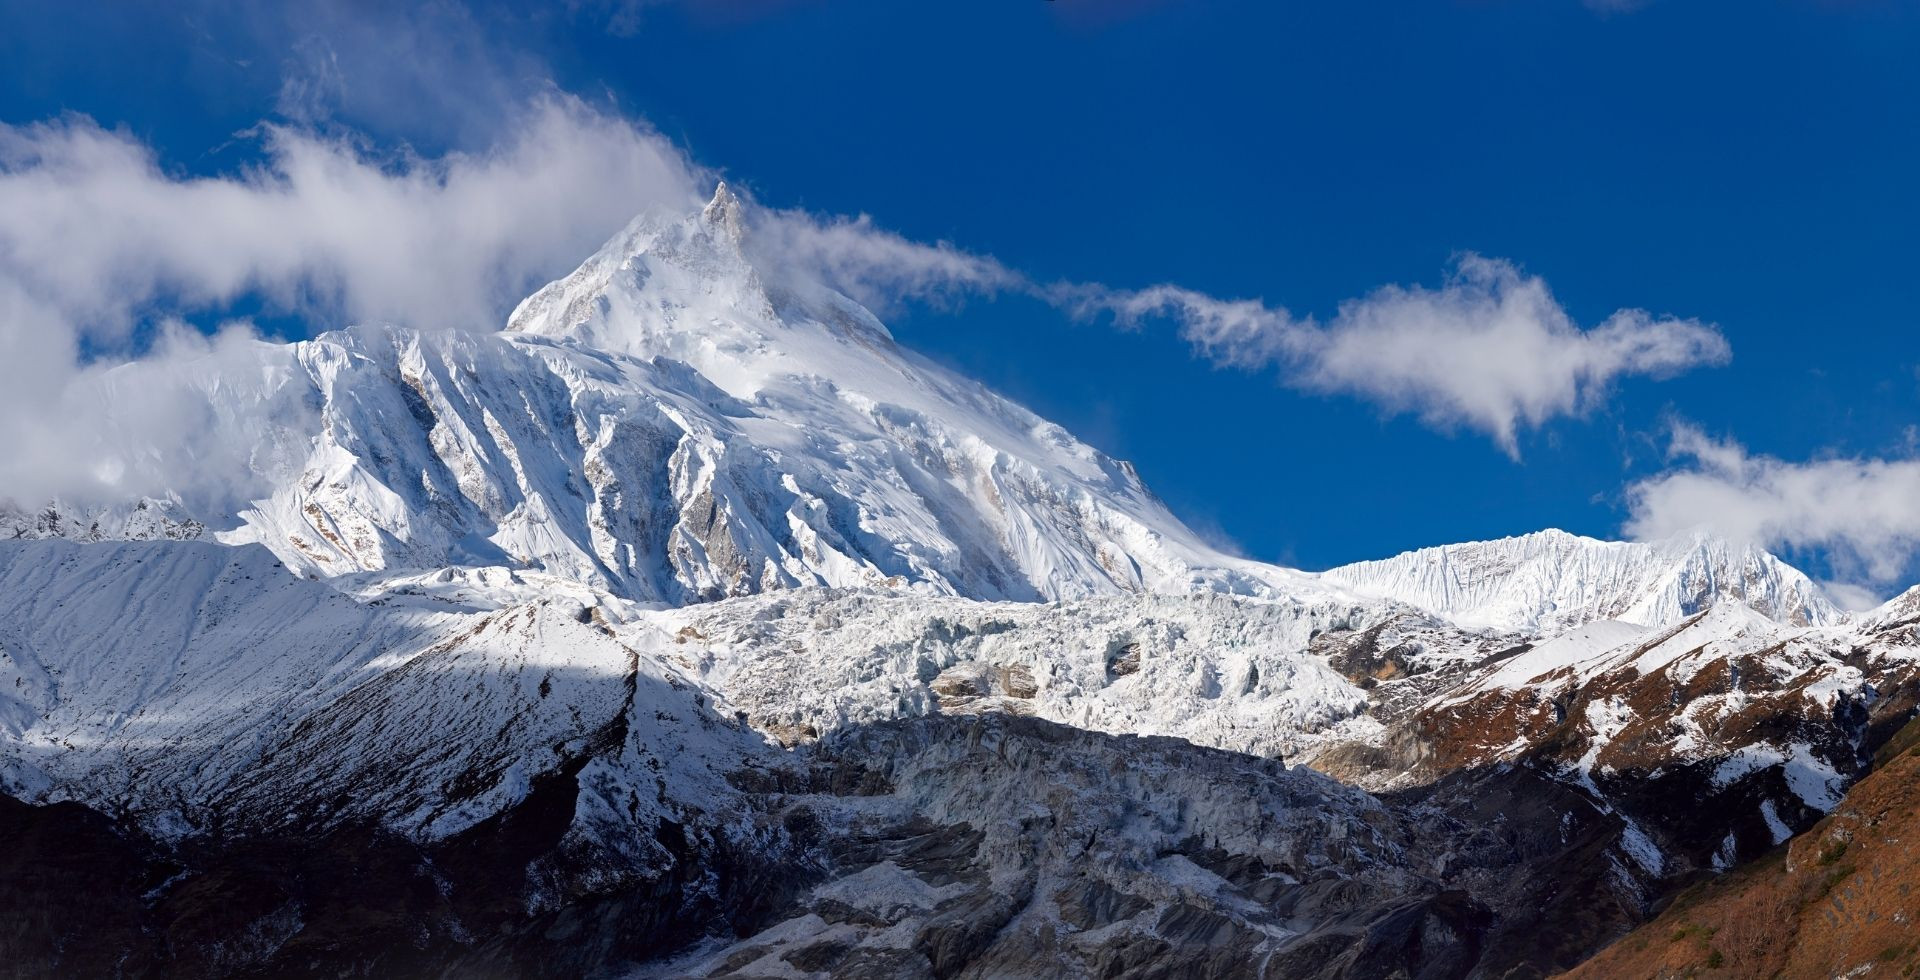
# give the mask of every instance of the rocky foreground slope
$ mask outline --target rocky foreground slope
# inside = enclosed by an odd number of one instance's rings
[[[529,298],[504,334],[437,335],[364,327],[196,367],[208,416],[252,433],[247,500],[227,509],[191,495],[10,507],[0,514],[0,921],[0,971],[23,976],[1539,976],[1571,967],[1656,914],[1680,888],[1757,858],[1833,813],[1920,702],[1920,599],[1848,618],[1772,555],[1706,538],[1622,545],[1551,533],[1425,551],[1314,575],[1228,557],[1202,544],[1119,464],[993,394],[897,347],[869,312],[755,254],[750,208],[723,191],[698,215],[643,217],[573,275]]]
[[[384,973],[912,976],[1215,976],[1538,975],[1569,966],[1639,923],[1696,876],[1741,863],[1823,816],[1914,702],[1915,626],[1897,615],[1841,630],[1780,627],[1729,606],[1652,633],[1607,627],[1543,643],[1466,633],[1392,606],[1379,622],[1316,622],[1311,608],[1214,595],[1048,606],[805,592],[662,610],[558,597],[495,605],[457,588],[354,597],[289,574],[267,551],[197,542],[46,543],[0,545],[0,588],[25,599],[0,619],[0,769],[16,802],[0,814],[15,860],[10,907],[32,910],[10,940],[26,973],[92,972],[106,954],[151,975]],[[1344,782],[1274,757],[1281,740]],[[1127,733],[1157,726],[1183,729],[1181,740]]]
[[[1909,977],[1920,971],[1920,853],[1912,845],[1920,836],[1920,723],[1913,723],[1882,749],[1877,770],[1858,784],[1831,814],[1763,859],[1685,890],[1660,916],[1611,945],[1568,975],[1576,978],[1647,977]]]

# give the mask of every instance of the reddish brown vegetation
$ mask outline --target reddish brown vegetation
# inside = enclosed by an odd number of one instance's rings
[[[1836,811],[1762,860],[1683,892],[1662,914],[1566,975],[1581,978],[1658,977],[1909,977],[1920,975],[1920,722],[1914,722],[1882,750],[1876,771],[1856,785]]]

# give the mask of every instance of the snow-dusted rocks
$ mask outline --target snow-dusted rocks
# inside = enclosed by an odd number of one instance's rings
[[[129,504],[85,507],[55,500],[35,512],[22,511],[16,504],[0,498],[0,540],[31,540],[61,538],[80,541],[135,540],[192,540],[204,536],[206,528],[200,522],[185,515],[178,499],[142,498]]]
[[[1365,785],[1412,785],[1446,779],[1451,774],[1524,765],[1582,792],[1635,829],[1618,855],[1660,875],[1729,864],[1761,854],[1836,805],[1847,786],[1864,775],[1874,746],[1915,709],[1920,650],[1910,632],[1783,626],[1736,602],[1723,602],[1677,624],[1653,630],[1614,622],[1596,622],[1479,667],[1390,728],[1372,758],[1350,752],[1328,760]]]
[[[1489,916],[1485,908],[1457,893],[1450,897],[1409,854],[1420,850],[1417,833],[1376,800],[1312,773],[1168,739],[1118,739],[1003,715],[890,724],[832,736],[805,755],[825,785],[866,786],[871,794],[854,800],[817,792],[783,799],[785,818],[849,829],[864,846],[848,853],[826,882],[800,894],[787,917],[750,936],[724,940],[641,973],[651,977],[780,976],[1210,976],[1390,975],[1456,971],[1471,960],[1475,921]]]
[[[916,597],[878,591],[801,590],[648,614],[618,633],[624,641],[673,661],[708,685],[725,707],[745,713],[753,725],[789,743],[811,740],[841,727],[936,713],[1013,712],[1115,734],[1176,735],[1196,743],[1260,755],[1284,756],[1324,742],[1360,738],[1375,730],[1366,694],[1308,650],[1309,639],[1321,630],[1365,627],[1392,610],[1318,595],[1284,601],[1212,595],[1102,597],[1050,604],[996,603]]]
[[[1596,620],[1614,620],[1645,626],[1669,624],[1726,600],[1737,601],[1784,625],[1832,625],[1846,618],[1806,576],[1764,551],[1700,534],[1650,543],[1598,541],[1553,529],[1515,537],[1423,549],[1382,560],[1361,562],[1328,570],[1322,578],[1368,594],[1393,598],[1470,627],[1486,627],[1547,637]]]

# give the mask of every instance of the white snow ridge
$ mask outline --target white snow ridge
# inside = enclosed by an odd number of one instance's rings
[[[1840,623],[1845,617],[1808,577],[1762,550],[1699,534],[1651,543],[1606,542],[1551,529],[1512,538],[1423,549],[1382,560],[1355,563],[1325,571],[1324,578],[1369,594],[1397,599],[1444,616],[1461,624],[1548,635],[1597,620],[1613,620],[1645,626],[1672,622],[1730,598],[1785,624],[1819,626]]]

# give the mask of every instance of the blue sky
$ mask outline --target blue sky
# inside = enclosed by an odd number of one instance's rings
[[[1216,367],[1163,315],[1120,330],[1110,317],[1077,318],[1020,290],[957,291],[944,303],[892,303],[888,319],[902,341],[978,377],[1138,468],[1177,513],[1255,557],[1315,568],[1421,546],[1557,526],[1606,538],[1728,515],[1726,531],[1755,535],[1818,574],[1885,593],[1910,579],[1920,502],[1911,498],[1920,365],[1914,342],[1916,228],[1920,227],[1920,6],[1893,3],[1509,2],[1320,4],[1063,0],[577,3],[564,12],[446,4],[396,16],[372,5],[323,4],[272,14],[232,4],[0,6],[0,121],[20,128],[78,112],[150,149],[169,178],[235,174],[266,160],[255,126],[264,121],[351,141],[370,155],[480,153],[510,137],[514,105],[555,90],[646,126],[772,207],[870,217],[879,228],[992,258],[1036,282],[1100,283],[1123,292],[1170,282],[1213,298],[1252,298],[1330,324],[1344,303],[1393,284],[1442,290],[1459,255],[1499,257],[1543,281],[1574,325],[1591,330],[1623,308],[1713,326],[1732,354],[1673,372],[1623,372],[1503,444],[1481,427],[1354,384],[1305,383],[1298,364]],[[287,336],[327,327],[325,312],[240,294],[209,303],[147,296],[140,318],[180,313],[203,327],[238,310]]]

